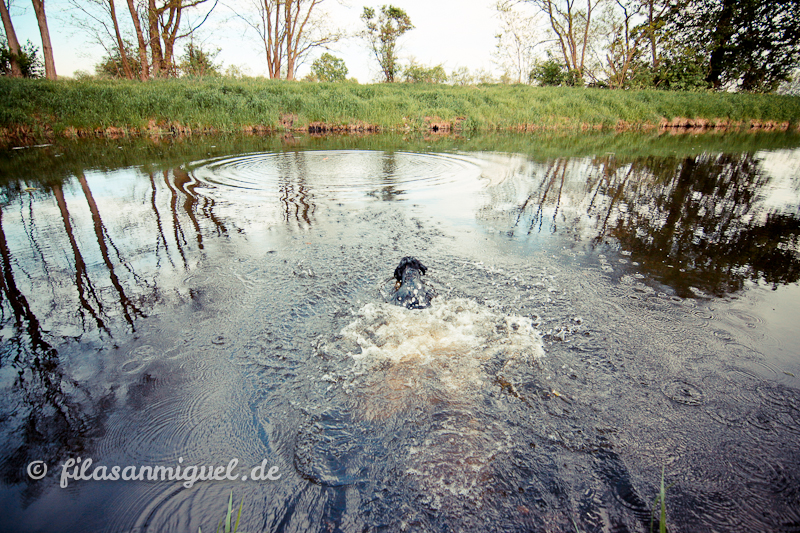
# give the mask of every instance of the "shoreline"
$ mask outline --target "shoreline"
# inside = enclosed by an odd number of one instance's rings
[[[287,128],[264,125],[249,125],[234,129],[219,129],[211,126],[189,127],[175,121],[157,124],[153,121],[146,129],[112,126],[94,129],[69,127],[57,134],[51,126],[36,128],[24,125],[0,127],[0,149],[7,149],[12,146],[30,146],[46,142],[52,142],[60,138],[69,140],[86,139],[133,139],[150,138],[155,139],[238,134],[260,136],[305,134],[313,136],[349,135],[406,134],[460,135],[467,132],[447,122],[437,122],[424,129],[403,127],[384,128],[378,125],[312,123],[307,126]],[[800,125],[794,128],[787,122],[762,121],[730,122],[724,119],[709,120],[703,119],[690,119],[681,117],[670,120],[663,119],[659,124],[622,122],[610,127],[603,124],[586,124],[558,126],[551,125],[523,124],[502,128],[469,130],[476,134],[501,133],[588,133],[592,132],[619,133],[639,132],[677,135],[686,134],[702,134],[777,132],[800,131]]]
[[[151,80],[145,83],[125,80],[27,80],[0,77],[0,143],[32,144],[63,138],[108,138],[185,136],[203,134],[309,134],[313,135],[393,133],[458,134],[509,132],[525,133],[558,132],[648,132],[695,133],[729,131],[800,131],[800,96],[684,92],[506,85],[455,86],[438,84],[378,84],[291,82],[278,80],[219,78]]]

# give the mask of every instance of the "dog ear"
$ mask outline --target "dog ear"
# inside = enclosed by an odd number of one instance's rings
[[[409,257],[409,266],[421,271],[423,275],[426,273],[427,269],[419,260],[413,257]]]

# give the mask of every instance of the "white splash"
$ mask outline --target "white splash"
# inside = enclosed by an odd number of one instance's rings
[[[455,390],[468,382],[477,383],[487,380],[480,364],[494,357],[499,357],[506,363],[522,364],[536,360],[544,355],[541,338],[528,317],[499,314],[469,299],[458,298],[449,300],[435,300],[430,308],[422,310],[411,310],[383,303],[368,303],[360,308],[354,320],[341,331],[344,338],[357,343],[361,349],[359,353],[349,353],[355,362],[354,370],[357,374],[367,371],[375,365],[388,363],[406,368],[412,366],[429,367],[437,370],[439,380]]]

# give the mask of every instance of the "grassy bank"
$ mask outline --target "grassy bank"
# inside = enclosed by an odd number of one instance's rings
[[[550,88],[501,85],[470,87],[415,84],[382,84],[370,85],[291,82],[257,79],[208,78],[201,80],[158,80],[145,83],[125,81],[71,80],[56,81],[0,79],[0,125],[6,135],[26,135],[34,137],[104,133],[110,135],[169,132],[180,133],[203,131],[225,132],[327,129],[380,131],[466,131],[611,128],[632,129],[664,126],[668,121],[675,125],[735,125],[748,129],[751,125],[780,124],[796,127],[800,124],[800,97],[764,95],[646,91],[612,91],[600,89]]]

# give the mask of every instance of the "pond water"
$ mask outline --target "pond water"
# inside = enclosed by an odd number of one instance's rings
[[[663,473],[669,531],[797,531],[800,527],[800,254],[800,140],[796,135],[415,137],[219,138],[137,142],[83,141],[5,151],[0,156],[0,257],[2,264],[0,395],[0,529],[7,531],[213,531],[232,497],[246,531],[646,531]],[[419,258],[437,295],[426,311],[389,306],[381,297],[403,256]],[[180,480],[147,479],[157,466],[183,472]],[[218,479],[196,478],[212,466]]]

